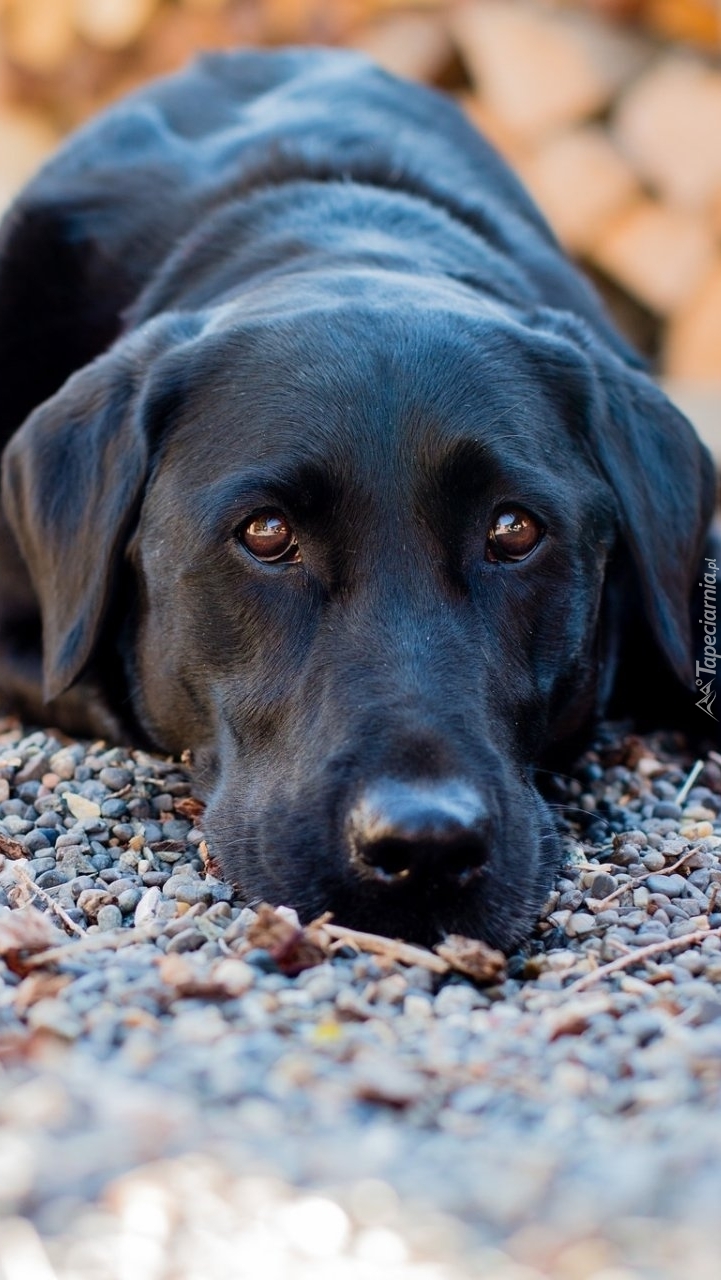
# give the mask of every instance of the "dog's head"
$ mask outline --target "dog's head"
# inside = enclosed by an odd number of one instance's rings
[[[573,319],[548,312],[522,316],[481,303],[460,284],[392,283],[365,274],[285,293],[276,307],[267,292],[212,313],[160,316],[122,340],[35,412],[13,440],[5,461],[5,503],[43,608],[47,696],[55,696],[81,676],[106,638],[109,605],[124,582],[128,615],[121,645],[132,712],[151,740],[167,750],[194,749],[208,794],[207,830],[212,847],[249,897],[296,905],[304,919],[330,908],[342,922],[431,942],[449,930],[475,934],[507,948],[527,934],[558,855],[553,821],[534,784],[534,767],[550,743],[568,737],[591,719],[612,688],[619,623],[608,621],[607,588],[628,558],[655,644],[680,681],[691,681],[689,600],[712,501],[711,463],[686,422],[643,375],[610,353]]]

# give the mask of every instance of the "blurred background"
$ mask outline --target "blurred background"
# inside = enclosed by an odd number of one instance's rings
[[[721,0],[402,0],[0,0],[0,211],[67,130],[147,78],[174,70],[202,49],[289,43],[330,43],[364,48],[393,72],[448,89],[497,146],[531,190],[564,245],[592,277],[619,324],[721,455]]]

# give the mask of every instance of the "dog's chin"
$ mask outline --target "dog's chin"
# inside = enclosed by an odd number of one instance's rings
[[[354,887],[345,887],[317,903],[320,909],[299,910],[300,921],[307,923],[325,909],[332,911],[334,923],[358,930],[400,939],[431,948],[453,933],[479,940],[508,954],[528,938],[551,885],[545,875],[536,883],[519,886],[511,901],[490,882],[481,878],[475,885],[451,891],[445,886],[418,886],[404,894],[384,892],[384,888],[363,892]]]

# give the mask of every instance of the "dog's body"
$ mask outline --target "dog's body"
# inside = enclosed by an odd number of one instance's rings
[[[78,731],[135,735],[168,751],[193,750],[208,803],[206,826],[213,850],[249,896],[294,904],[305,918],[329,908],[343,921],[429,941],[456,929],[510,947],[527,933],[557,860],[558,838],[532,776],[545,751],[583,731],[606,706],[635,635],[645,647],[645,673],[662,672],[670,689],[694,688],[690,605],[713,503],[713,468],[688,425],[652,386],[503,163],[441,96],[391,79],[354,54],[299,52],[214,56],[128,100],[73,138],[19,199],[0,236],[0,377],[6,520],[0,532],[0,687],[19,710]]]

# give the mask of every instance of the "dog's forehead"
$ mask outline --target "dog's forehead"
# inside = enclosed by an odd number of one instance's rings
[[[489,458],[511,458],[531,465],[554,464],[562,435],[569,434],[569,389],[559,385],[558,368],[545,365],[524,325],[504,315],[496,305],[450,307],[433,296],[426,308],[401,295],[394,306],[358,303],[308,307],[303,312],[249,319],[245,312],[225,327],[215,324],[207,331],[183,369],[184,388],[177,431],[178,457],[197,458],[197,438],[202,426],[204,474],[225,475],[232,466],[273,464],[298,458],[347,475],[353,467],[412,467],[415,461],[438,459],[464,442],[486,450]]]

